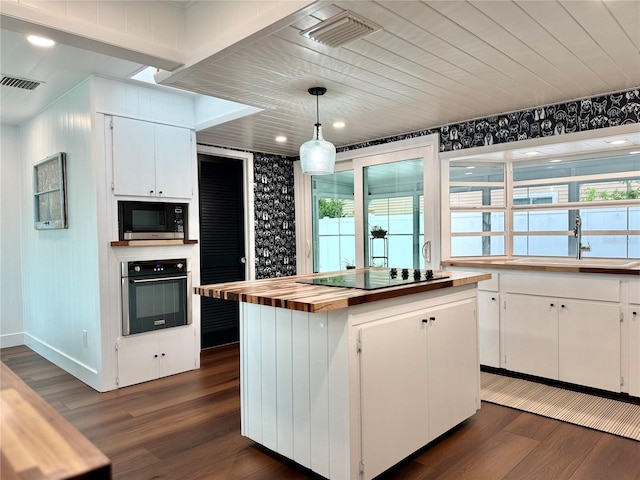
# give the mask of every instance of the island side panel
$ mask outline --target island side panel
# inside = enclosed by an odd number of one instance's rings
[[[277,391],[277,441],[278,451],[288,458],[294,458],[294,438],[293,407],[293,366],[292,329],[292,311],[274,308],[276,316],[276,339]]]
[[[350,416],[351,412],[349,393],[349,332],[346,309],[313,314],[268,306],[251,305],[242,309],[242,338],[247,342],[242,354],[243,389],[248,393],[241,401],[243,412],[242,433],[257,442],[328,478],[352,478],[353,467],[351,460]]]

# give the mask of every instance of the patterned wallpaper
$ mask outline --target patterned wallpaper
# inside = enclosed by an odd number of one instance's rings
[[[627,124],[640,123],[640,89],[636,88],[627,91],[515,112],[462,122],[396,136],[374,141],[338,148],[339,152],[348,151],[385,143],[437,133],[440,135],[440,152],[498,144],[609,127]]]
[[[440,134],[441,152],[564,134],[626,124],[640,123],[640,88],[623,92],[546,106],[457,123],[349,146],[336,149],[342,152],[436,133]],[[256,279],[292,275],[296,273],[295,254],[295,226],[293,184],[293,161],[298,158],[254,153],[255,180],[256,268]]]
[[[293,161],[297,158],[287,158],[282,156],[254,153],[255,232],[256,279],[294,275],[296,271],[295,244],[294,188],[293,171]]]

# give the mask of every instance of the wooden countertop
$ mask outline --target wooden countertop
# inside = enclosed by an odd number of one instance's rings
[[[619,259],[613,259],[609,265],[606,259],[594,259],[584,258],[580,260],[561,258],[560,259],[537,257],[530,259],[523,257],[477,258],[462,258],[443,261],[443,265],[447,266],[467,268],[524,270],[573,273],[627,275],[640,275],[640,261]]]
[[[199,286],[193,289],[195,294],[220,299],[273,306],[288,309],[314,313],[338,309],[413,294],[476,283],[491,278],[491,274],[462,272],[457,271],[435,272],[435,275],[448,275],[446,279],[402,285],[374,290],[368,290],[296,283],[299,279],[320,278],[344,274],[345,270],[331,273],[301,275],[268,279]],[[369,269],[348,270],[351,272],[363,272]]]
[[[29,387],[3,363],[0,363],[0,471],[3,479],[65,479],[72,478],[95,479],[111,479],[111,461],[74,427]]]

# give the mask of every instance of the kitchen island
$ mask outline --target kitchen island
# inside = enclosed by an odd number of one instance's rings
[[[474,414],[480,406],[479,388],[478,331],[476,315],[476,283],[491,278],[489,273],[435,272],[441,279],[419,281],[370,290],[322,285],[330,277],[349,280],[373,272],[377,275],[388,275],[387,269],[356,269],[348,273],[318,274],[194,287],[195,294],[240,302],[241,392],[242,434],[325,477],[333,479],[371,479]]]

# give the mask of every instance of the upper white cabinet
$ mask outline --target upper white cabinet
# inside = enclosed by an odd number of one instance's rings
[[[112,117],[113,170],[113,193],[119,195],[142,196],[146,197],[191,198],[193,194],[193,173],[194,155],[191,130],[183,128],[120,117]]]

